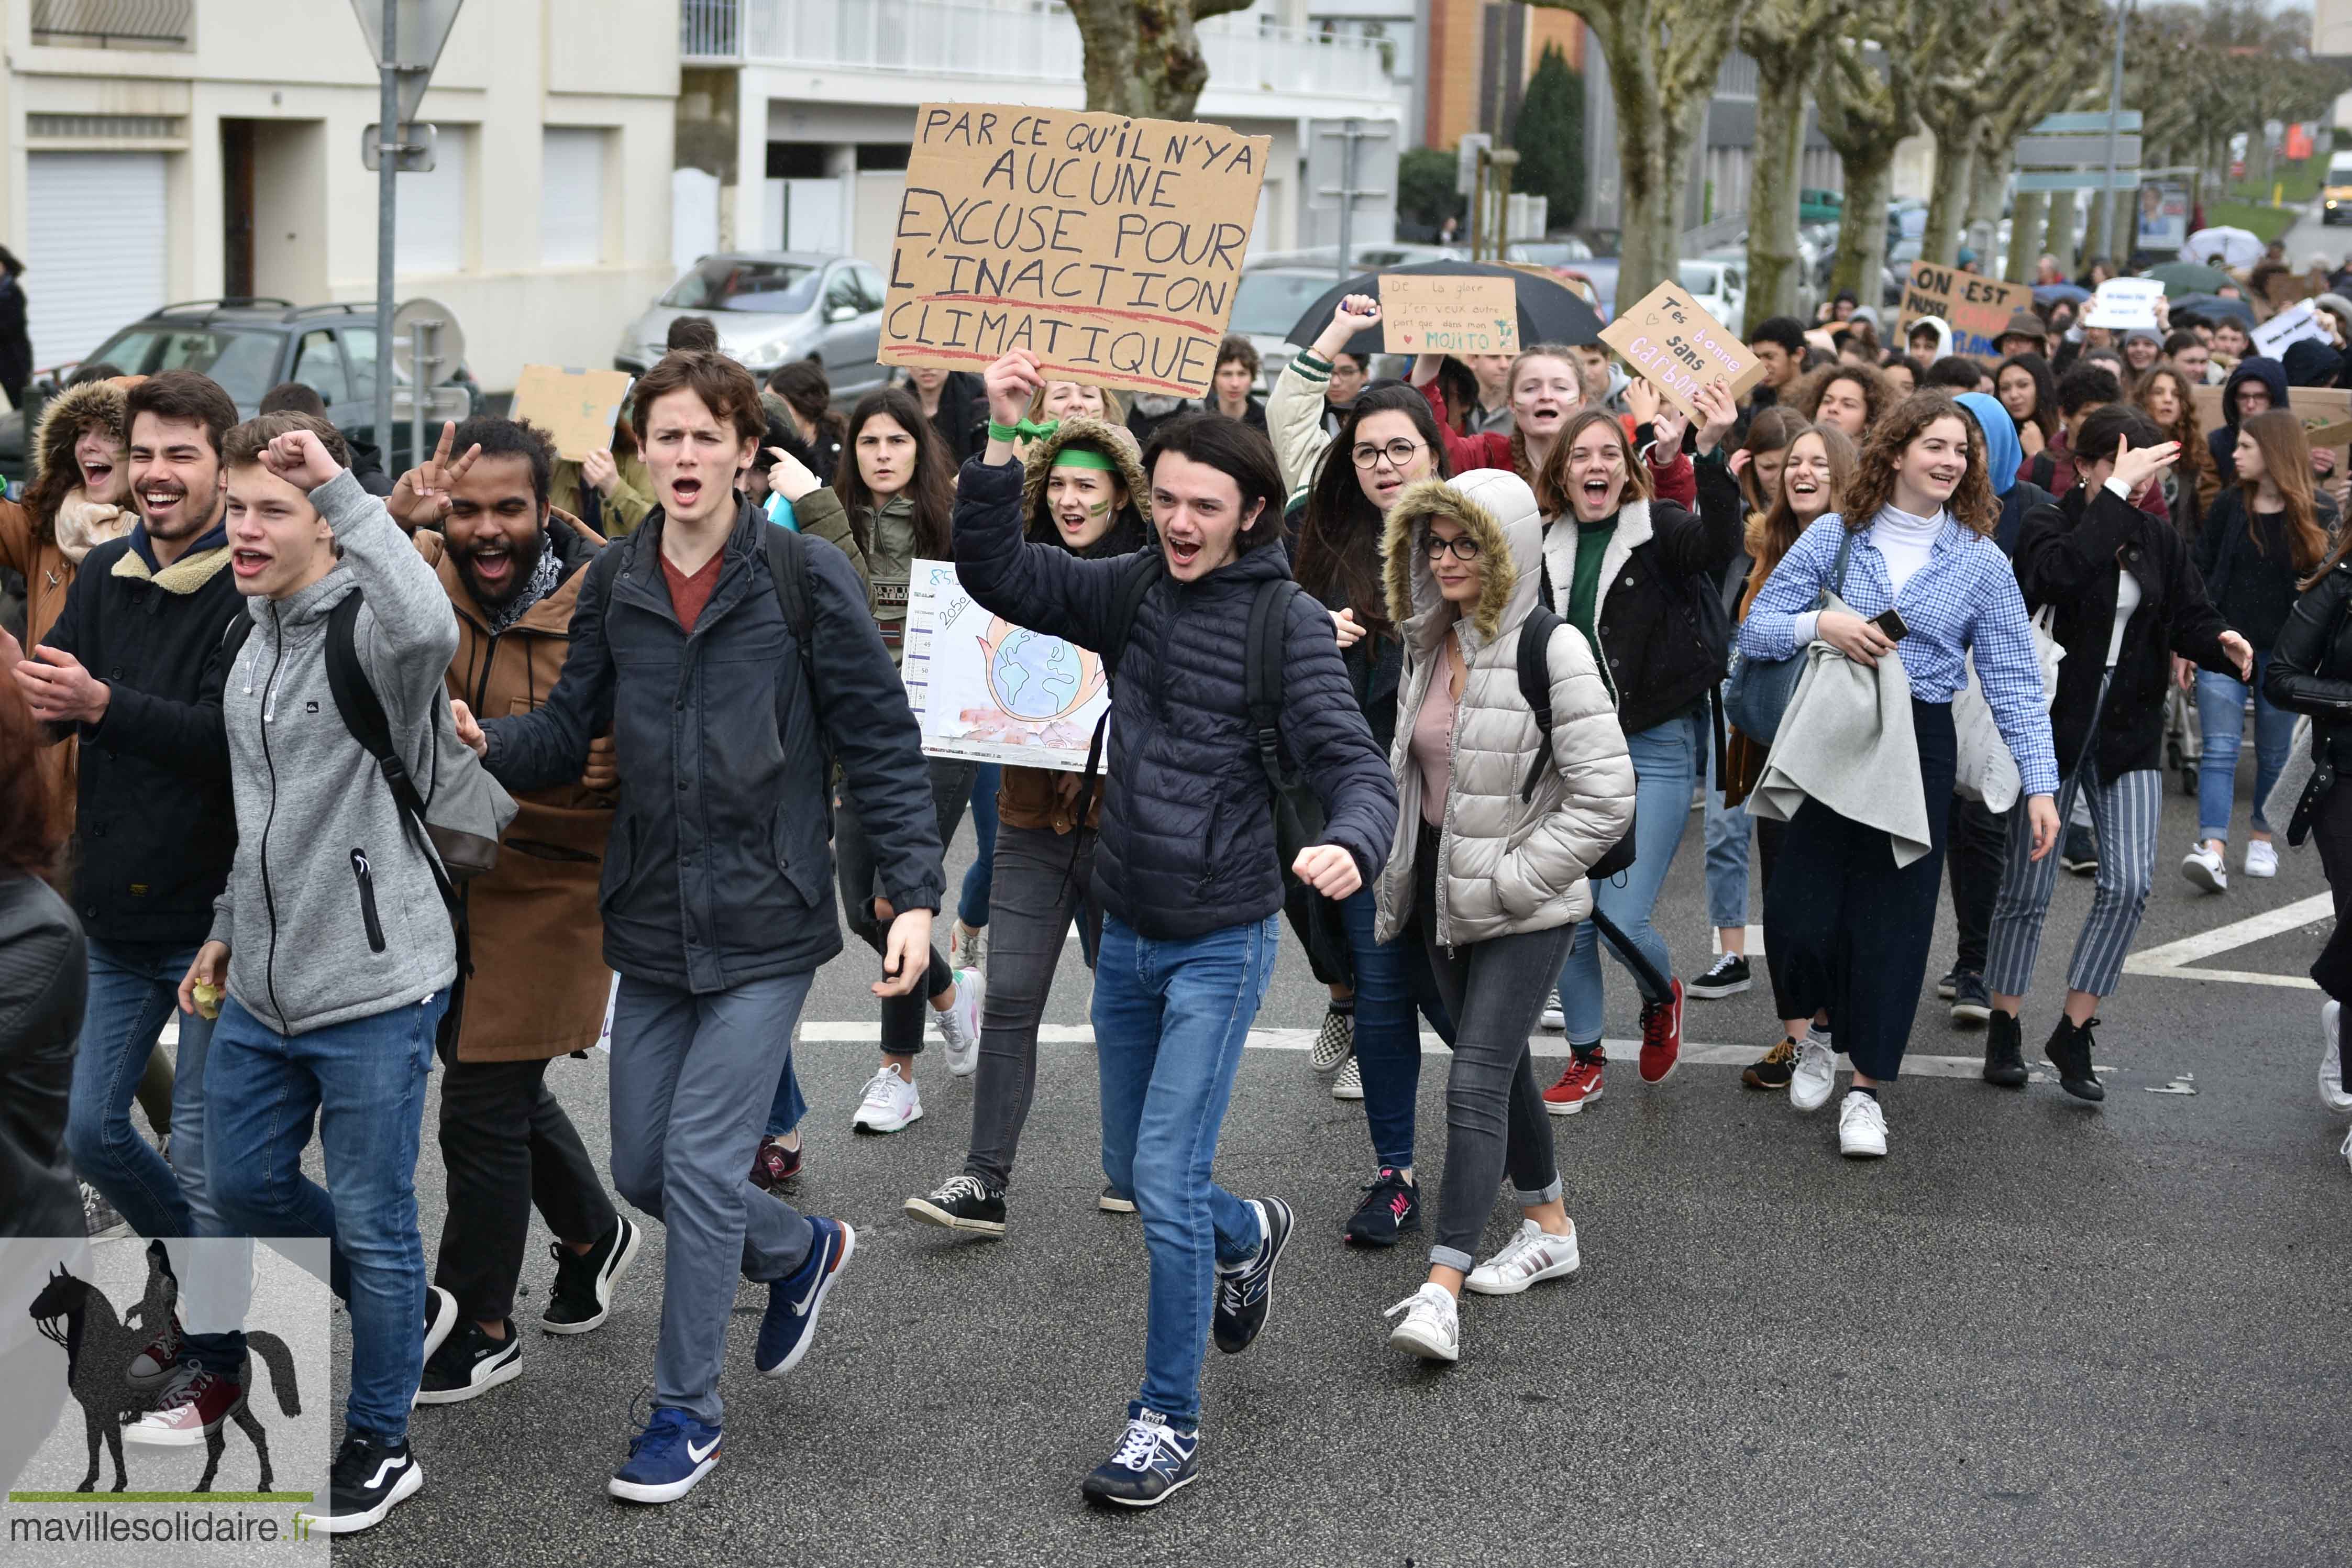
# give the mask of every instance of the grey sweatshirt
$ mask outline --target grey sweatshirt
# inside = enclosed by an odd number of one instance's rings
[[[234,866],[216,908],[209,938],[229,945],[228,993],[272,1030],[292,1036],[411,1005],[450,984],[456,976],[455,937],[425,847],[404,822],[377,764],[341,721],[325,665],[329,612],[356,587],[366,594],[354,627],[357,650],[412,775],[428,796],[433,787],[433,706],[446,702],[443,682],[459,639],[455,614],[436,576],[376,499],[347,471],[310,493],[342,549],[341,562],[320,581],[282,600],[248,599],[254,628],[226,675],[223,699],[238,839]]]

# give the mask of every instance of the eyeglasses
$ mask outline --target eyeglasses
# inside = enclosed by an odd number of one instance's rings
[[[1352,448],[1351,456],[1354,466],[1361,470],[1374,468],[1384,456],[1391,466],[1401,470],[1414,459],[1416,455],[1426,449],[1423,445],[1399,437],[1381,446],[1360,444]]]
[[[1426,536],[1423,548],[1426,555],[1433,560],[1449,552],[1456,560],[1465,563],[1476,562],[1480,553],[1480,547],[1476,539],[1467,534],[1460,535],[1449,540],[1433,533]]]

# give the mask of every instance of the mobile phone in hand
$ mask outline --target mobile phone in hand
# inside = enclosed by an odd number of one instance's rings
[[[1898,642],[1907,636],[1907,627],[1896,609],[1891,607],[1881,615],[1872,619],[1870,623],[1891,641]]]

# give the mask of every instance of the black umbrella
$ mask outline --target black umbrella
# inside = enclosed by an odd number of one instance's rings
[[[1384,272],[1412,276],[1494,276],[1513,281],[1518,310],[1518,340],[1523,348],[1548,342],[1571,345],[1597,342],[1603,322],[1596,310],[1559,279],[1543,270],[1495,263],[1462,261],[1438,261],[1385,268]],[[1381,273],[1369,273],[1335,286],[1311,304],[1287,335],[1289,341],[1303,346],[1311,345],[1331,321],[1342,299],[1353,293],[1378,297]],[[1359,332],[1346,346],[1346,352],[1360,355],[1387,352],[1382,328],[1378,324]]]
[[[2193,314],[2210,321],[2227,317],[2237,319],[2250,330],[2254,324],[2253,310],[2247,300],[2206,294],[2191,294],[2172,299],[2168,303],[2171,317],[2178,318]]]

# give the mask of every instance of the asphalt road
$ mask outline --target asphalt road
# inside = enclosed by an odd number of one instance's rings
[[[2210,936],[2195,963],[2286,985],[2134,975],[2107,1006],[2098,1045],[2111,1095],[2088,1110],[2044,1081],[2012,1094],[1960,1075],[1981,1046],[1927,997],[1912,1047],[1921,1068],[1889,1096],[1893,1157],[1859,1165],[1837,1158],[1832,1120],[1740,1088],[1736,1066],[1773,1036],[1767,990],[1689,1009],[1694,1061],[1655,1089],[1622,1068],[1587,1114],[1553,1123],[1586,1264],[1577,1279],[1465,1307],[1463,1362],[1435,1372],[1388,1351],[1381,1312],[1423,1277],[1422,1247],[1354,1255],[1338,1238],[1370,1159],[1358,1109],[1333,1101],[1297,1048],[1249,1052],[1217,1163],[1226,1185],[1288,1197],[1303,1218],[1264,1339],[1244,1358],[1209,1358],[1202,1480],[1149,1516],[1092,1514],[1076,1484],[1110,1449],[1140,1367],[1145,1261],[1135,1221],[1099,1214],[1091,1050],[1048,1043],[1003,1242],[965,1242],[906,1221],[898,1205],[959,1167],[970,1089],[926,1058],[927,1119],[890,1139],[852,1137],[847,1121],[874,1047],[841,1037],[874,1020],[863,963],[844,958],[820,976],[801,1068],[813,1109],[800,1202],[857,1225],[860,1244],[805,1365],[776,1384],[749,1369],[761,1291],[743,1291],[730,1354],[726,1460],[688,1500],[655,1510],[612,1504],[602,1490],[649,1385],[661,1257],[659,1226],[603,1331],[572,1341],[528,1335],[525,1377],[474,1404],[418,1411],[411,1430],[428,1483],[381,1529],[335,1547],[349,1563],[2103,1563],[2341,1562],[2351,1182],[2313,1089],[2318,995],[2293,984],[2327,930],[2322,914],[2248,942]],[[2291,853],[2278,879],[2200,896],[2176,874],[2194,813],[2175,789],[2142,953],[2294,906],[2326,890],[2310,851]],[[1695,815],[1661,909],[1680,974],[1704,967],[1707,948]],[[2090,884],[2063,877],[2028,1038],[2036,1052]],[[551,1080],[600,1154],[607,1140],[602,1063],[560,1062]],[[1311,1027],[1322,996],[1288,953],[1261,1027]],[[1422,1079],[1426,1180],[1441,1163],[1444,1058]],[[1073,949],[1048,1023],[1084,1026],[1087,983]],[[417,1180],[428,1247],[440,1231],[442,1169],[429,1143]],[[535,1314],[552,1273],[540,1237],[526,1271],[525,1314]],[[1633,1031],[1632,991],[1612,967],[1611,1034]]]

